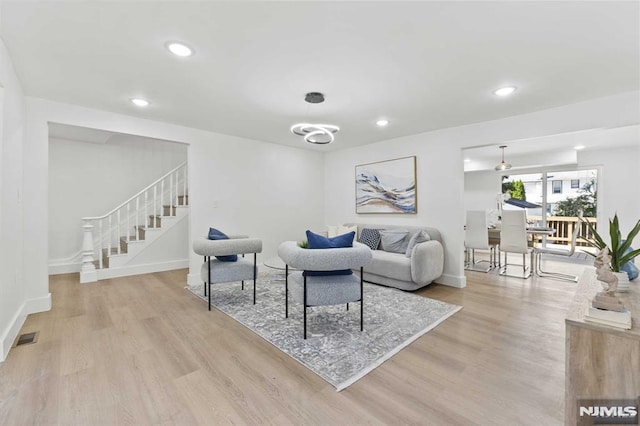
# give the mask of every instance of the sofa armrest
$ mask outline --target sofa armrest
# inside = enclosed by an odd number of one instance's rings
[[[193,242],[193,249],[196,254],[204,256],[223,256],[237,254],[258,253],[262,253],[262,240],[255,238],[237,238],[221,240],[210,240],[206,238],[201,238]]]
[[[442,244],[439,241],[431,240],[416,245],[413,250],[411,256],[411,273],[412,279],[416,284],[425,285],[431,282],[442,275],[444,264],[444,252]]]

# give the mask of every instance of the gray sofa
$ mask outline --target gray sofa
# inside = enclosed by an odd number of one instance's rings
[[[386,230],[399,229],[409,231],[408,238],[421,230],[425,230],[432,240],[415,245],[410,257],[406,257],[405,254],[388,252],[380,249],[372,251],[373,258],[371,264],[364,267],[364,281],[405,290],[416,290],[429,284],[442,275],[444,264],[444,253],[441,235],[437,229],[429,227],[407,226],[403,225],[353,224],[346,224],[350,226],[357,225],[358,229],[357,239],[359,238],[363,228]]]

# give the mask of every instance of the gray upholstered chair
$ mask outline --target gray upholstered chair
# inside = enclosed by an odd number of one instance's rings
[[[289,241],[281,244],[278,249],[278,254],[285,263],[285,317],[288,317],[288,295],[290,286],[293,299],[303,304],[303,335],[305,340],[307,336],[307,307],[346,304],[348,309],[351,302],[360,302],[360,329],[363,330],[363,267],[369,264],[372,259],[371,250],[366,245],[355,242],[351,248],[307,249],[300,248],[295,241]],[[346,269],[360,269],[360,276],[352,275],[308,276],[302,271],[323,271],[344,270]],[[300,270],[289,274],[289,265]]]
[[[201,268],[201,278],[204,282],[205,296],[208,292],[208,298],[209,310],[211,310],[211,284],[242,281],[242,289],[244,289],[244,280],[253,280],[253,305],[256,301],[257,254],[262,251],[262,240],[253,238],[242,235],[230,235],[229,239],[221,240],[210,240],[206,237],[194,241],[193,246],[194,252],[200,255],[204,256],[204,262]],[[226,256],[236,254],[243,255],[235,262],[223,262],[211,256]],[[253,260],[252,262],[244,258],[244,254],[253,254]]]

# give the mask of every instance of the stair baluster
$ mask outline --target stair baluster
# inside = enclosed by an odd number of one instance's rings
[[[187,194],[187,171],[186,166],[183,170],[183,196],[184,196],[183,200],[186,200]]]
[[[147,228],[161,228],[161,216],[176,216],[176,209],[178,205],[187,206],[187,166],[185,162],[172,170],[105,215],[94,217],[83,217],[83,265],[81,273],[81,282],[97,281],[97,271],[114,266],[117,258],[110,259],[113,255],[130,253],[130,242],[144,240]],[[165,200],[169,200],[167,210],[164,208]],[[153,187],[153,199],[148,193]],[[114,234],[117,247],[113,248]],[[131,205],[135,198],[135,207]],[[126,226],[126,234],[122,231]],[[165,180],[168,179],[168,189]],[[133,228],[135,234],[130,234]],[[96,261],[96,252],[98,256]]]
[[[98,242],[99,244],[98,249],[99,269],[103,269],[103,260],[101,246],[102,248],[103,232],[103,219],[99,219],[99,235]]]
[[[148,194],[147,190],[145,190],[144,195],[145,200],[144,205],[144,217],[142,222],[146,230],[146,223],[148,220],[148,208],[147,210],[148,202]]]
[[[81,282],[90,282],[91,280],[95,281],[97,277],[96,275],[93,252],[94,254],[93,231],[93,224],[86,220],[83,226],[83,234],[82,257]]]

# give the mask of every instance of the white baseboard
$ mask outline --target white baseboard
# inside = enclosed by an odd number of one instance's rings
[[[444,274],[435,280],[436,283],[453,287],[460,288],[466,288],[466,278],[464,275],[458,276],[448,274]]]
[[[49,275],[53,275],[73,273],[79,273],[82,267],[82,263],[81,262],[77,263],[65,263],[49,264]]]
[[[109,268],[97,270],[98,280],[122,277],[136,275],[167,271],[171,270],[189,268],[189,262],[188,258],[183,260],[179,260],[155,263],[139,265],[124,266],[116,268]]]
[[[47,311],[51,309],[51,295],[49,292],[47,296],[35,299],[29,299],[24,302],[17,311],[7,328],[2,335],[0,353],[0,363],[5,360],[27,317],[30,314]]]
[[[187,276],[187,284],[190,286],[194,286],[202,283],[201,277],[200,273],[189,273]]]

